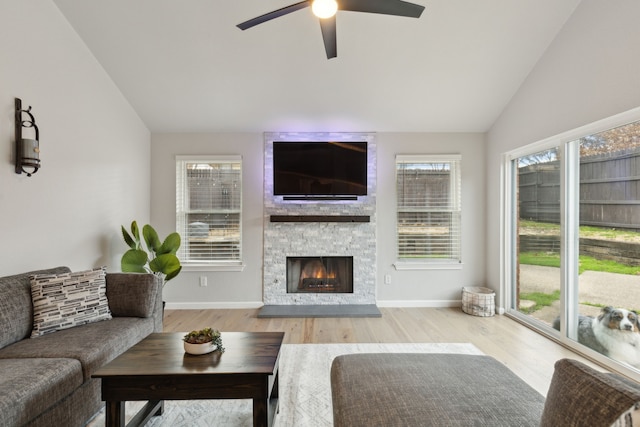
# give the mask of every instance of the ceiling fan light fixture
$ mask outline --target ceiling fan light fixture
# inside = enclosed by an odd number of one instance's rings
[[[329,18],[335,15],[337,11],[338,7],[336,0],[314,0],[312,4],[312,10],[314,14],[319,18],[324,19]]]
[[[419,18],[426,7],[403,0],[303,0],[248,20],[237,25],[241,30],[246,30],[255,26],[306,8],[311,7],[313,14],[320,19],[320,26],[327,59],[335,58],[337,54],[336,29],[336,14],[337,10],[343,11],[375,13],[385,15]]]

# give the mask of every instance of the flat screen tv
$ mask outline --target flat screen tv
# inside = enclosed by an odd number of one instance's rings
[[[337,198],[343,197],[354,199],[367,194],[367,142],[293,142],[273,141],[274,195],[290,199]]]

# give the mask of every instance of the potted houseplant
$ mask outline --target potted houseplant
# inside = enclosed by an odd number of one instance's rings
[[[221,334],[218,330],[210,328],[204,328],[206,329],[192,331],[183,336],[183,340],[185,352],[195,355],[207,354],[216,350],[220,351],[222,354],[225,350],[222,344]]]
[[[125,252],[121,259],[121,271],[126,272],[153,273],[161,279],[163,285],[170,280],[174,278],[180,273],[182,266],[176,254],[180,246],[181,242],[180,235],[176,232],[171,233],[161,242],[155,229],[149,223],[142,228],[142,235],[146,248],[140,236],[140,231],[136,221],[132,221],[129,233],[122,225],[122,233],[124,240],[130,249]]]

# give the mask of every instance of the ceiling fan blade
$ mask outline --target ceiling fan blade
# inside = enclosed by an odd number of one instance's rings
[[[245,30],[257,25],[268,21],[285,15],[310,6],[313,0],[306,0],[282,8],[265,14],[241,23],[236,26],[242,30]]]
[[[326,53],[328,59],[337,57],[337,49],[336,26],[336,15],[325,19],[319,19]]]
[[[338,2],[340,10],[383,14],[390,15],[409,17],[419,18],[424,10],[424,6],[399,0],[340,0]]]

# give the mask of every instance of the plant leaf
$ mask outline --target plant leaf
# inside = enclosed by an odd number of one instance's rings
[[[158,256],[149,263],[150,269],[154,272],[159,272],[164,274],[168,277],[165,277],[165,281],[169,280],[177,275],[181,269],[180,260],[173,254],[163,254]]]
[[[166,237],[160,248],[156,251],[158,255],[163,254],[176,254],[181,244],[181,240],[180,236],[177,232],[173,232]]]
[[[177,276],[180,272],[182,268],[182,266],[181,265],[178,269],[166,275],[165,279],[165,283],[166,282],[172,279]]]
[[[158,253],[159,248],[160,250],[161,243],[157,233],[151,225],[148,224],[143,227],[143,233],[144,239],[147,245],[147,248],[154,252],[154,253]]]
[[[132,272],[145,273],[149,272],[144,268],[148,260],[146,251],[135,249],[131,249],[124,253],[121,259],[121,270],[124,272]]]
[[[137,249],[137,247],[136,243],[129,233],[127,231],[124,226],[121,226],[122,235],[126,244],[132,249]]]
[[[140,242],[140,238],[139,229],[136,221],[134,220],[131,225],[131,230],[133,237],[134,238],[136,242]]]

